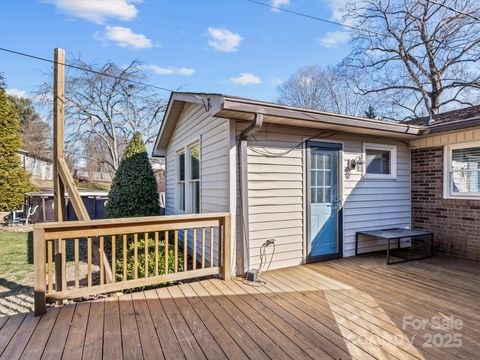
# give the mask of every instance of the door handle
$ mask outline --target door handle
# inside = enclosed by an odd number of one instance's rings
[[[342,208],[343,204],[343,200],[337,200],[333,201],[333,204],[332,204],[336,211],[337,210],[338,210]]]

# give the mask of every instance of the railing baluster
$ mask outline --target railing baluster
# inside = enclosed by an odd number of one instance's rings
[[[174,235],[174,271],[175,273],[178,272],[178,230],[175,230]]]
[[[125,233],[123,236],[123,281],[127,281],[128,280],[127,277],[127,236]]]
[[[53,248],[52,244],[53,240],[52,241],[48,241],[47,246],[47,251],[48,275],[48,292],[52,292],[53,290],[53,281],[52,264],[53,258],[52,254]]]
[[[91,237],[88,237],[87,240],[87,282],[88,287],[91,287],[92,285],[92,241]]]
[[[214,245],[214,229],[211,225],[210,230],[210,267],[213,267],[214,251],[213,247]]]
[[[205,227],[202,227],[202,240],[201,238],[202,246],[202,261],[201,259],[202,269],[206,268],[205,267],[205,239],[206,231]]]
[[[188,237],[188,230],[186,229],[184,229],[184,236],[183,241],[184,239],[183,246],[184,251],[183,264],[183,271],[187,271],[188,267],[187,261],[188,249],[187,243]]]
[[[112,262],[112,282],[115,283],[116,281],[116,236],[114,235],[111,236],[111,240]]]
[[[136,232],[134,235],[134,278],[137,279],[138,277],[138,235]]]
[[[155,232],[155,276],[158,276],[159,272],[158,264],[158,260],[159,242],[159,233],[157,232]]]
[[[104,262],[103,258],[104,254],[104,237],[102,236],[100,236],[100,242],[99,246],[100,256],[100,284],[103,285],[104,283]]]
[[[74,243],[74,251],[75,279],[75,288],[79,288],[79,239],[77,238],[75,238]]]
[[[145,249],[145,255],[144,253],[145,259],[145,269],[144,274],[145,272],[145,277],[148,277],[148,258],[149,242],[148,233],[146,232],[144,233]]]
[[[193,231],[193,255],[192,253],[193,270],[196,270],[197,254],[197,228],[194,228]]]
[[[165,269],[165,274],[168,274],[169,272],[169,232],[167,231],[165,231],[165,250],[164,259],[165,265],[164,263]]]
[[[67,290],[67,286],[66,267],[67,250],[66,245],[66,240],[62,239],[60,239],[60,244],[62,248],[62,254],[63,252],[62,259],[62,290]]]

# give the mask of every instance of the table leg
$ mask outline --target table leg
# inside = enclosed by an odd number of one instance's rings
[[[434,247],[434,236],[432,232],[430,235],[431,248],[430,251],[430,256],[433,257]]]
[[[359,235],[360,234],[356,233],[355,240],[355,256],[359,255],[358,254],[358,243]]]
[[[387,239],[387,262],[386,260],[387,265],[390,265],[390,239]]]

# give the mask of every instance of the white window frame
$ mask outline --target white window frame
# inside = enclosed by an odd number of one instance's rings
[[[476,200],[480,199],[480,192],[476,193],[453,193],[451,190],[451,174],[452,152],[454,150],[467,148],[480,147],[480,141],[474,141],[476,142],[471,142],[455,144],[452,144],[444,146],[444,153],[443,176],[443,197],[446,199],[471,199]]]
[[[363,147],[362,151],[364,164],[363,165],[363,177],[368,179],[393,180],[397,178],[397,146],[393,145],[386,144],[370,143],[363,143]],[[367,155],[366,153],[367,149],[373,150],[390,151],[390,174],[375,174],[367,173]]]
[[[177,159],[176,160],[177,169],[176,174],[177,185],[176,198],[176,207],[177,213],[189,214],[193,211],[191,203],[191,197],[190,184],[193,182],[199,182],[199,200],[200,198],[198,213],[201,213],[202,209],[201,182],[202,175],[201,162],[201,144],[200,139],[196,139],[187,143],[187,144],[180,147],[176,152]],[[199,160],[200,164],[199,169],[199,179],[192,180],[191,178],[190,149],[195,146],[198,146],[199,150]],[[185,176],[185,180],[183,181],[180,180],[179,154],[185,153],[184,172]],[[180,199],[179,184],[184,182],[185,192],[184,200],[185,202],[185,209],[183,210],[180,209]]]

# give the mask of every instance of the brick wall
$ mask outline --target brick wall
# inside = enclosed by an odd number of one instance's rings
[[[477,260],[480,260],[480,200],[443,199],[443,146],[434,148],[412,149],[411,154],[412,182],[411,186],[412,196],[412,226],[429,230],[434,232],[435,239],[434,244],[436,252]]]

